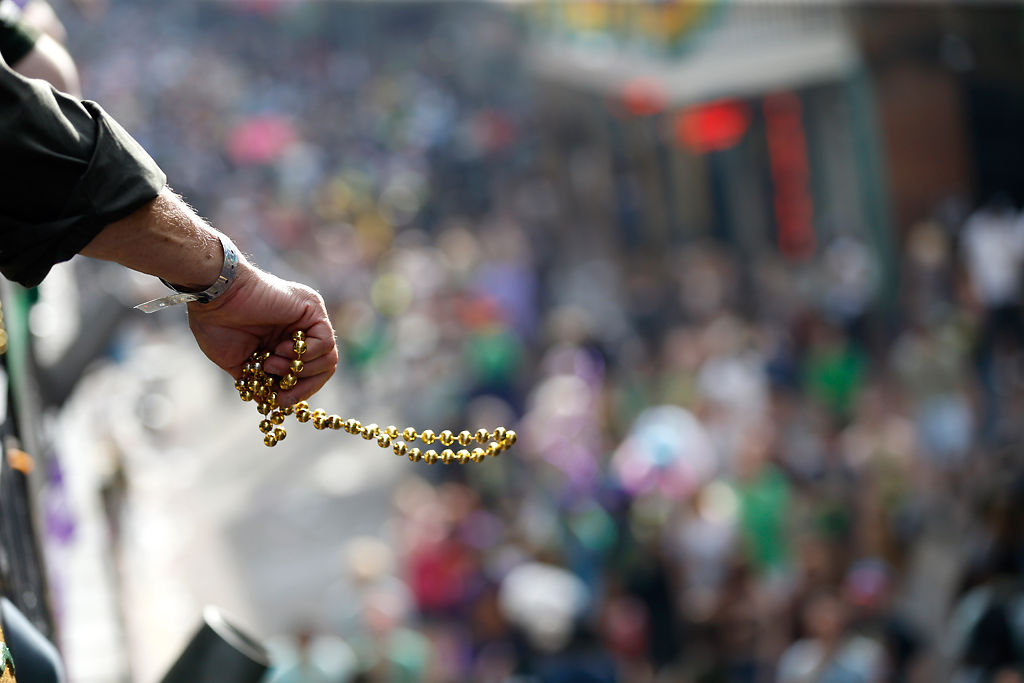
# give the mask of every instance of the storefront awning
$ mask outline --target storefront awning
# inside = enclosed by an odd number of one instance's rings
[[[857,65],[858,53],[849,35],[841,28],[805,34],[791,40],[737,45],[731,49],[696,49],[676,59],[644,56],[626,51],[550,41],[539,42],[532,47],[529,58],[531,68],[539,77],[604,94],[618,94],[632,81],[643,78],[657,88],[668,105],[676,106],[728,97],[745,97],[837,80],[846,76]]]

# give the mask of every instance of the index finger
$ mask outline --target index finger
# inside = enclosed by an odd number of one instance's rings
[[[323,357],[335,354],[337,346],[332,327],[327,322],[321,321],[314,324],[307,330],[299,330],[305,332],[305,350],[302,354],[298,354],[295,349],[295,343],[292,338],[294,331],[289,333],[287,338],[279,342],[274,348],[271,355],[264,363],[265,369],[272,374],[283,375],[288,372],[291,361],[301,359],[305,364]]]

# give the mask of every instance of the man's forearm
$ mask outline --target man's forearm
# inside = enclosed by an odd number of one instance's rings
[[[98,234],[80,253],[91,257],[115,262],[137,271],[161,277],[172,283],[188,289],[202,290],[214,282],[220,273],[224,256],[220,241],[216,232],[170,189],[164,188],[158,197],[125,218],[109,225]]]

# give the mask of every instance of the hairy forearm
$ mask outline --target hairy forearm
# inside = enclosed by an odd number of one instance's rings
[[[222,267],[224,255],[217,233],[170,189],[164,188],[158,197],[127,217],[104,228],[80,253],[89,257],[116,262],[137,271],[157,276],[182,287],[199,290],[206,288],[216,280]]]
[[[278,393],[279,406],[290,405],[315,393],[334,373],[338,360],[338,351],[323,299],[311,287],[283,280],[261,271],[240,256],[235,277],[227,292],[208,303],[192,302],[188,304],[189,325],[201,350],[217,365],[237,379],[241,376],[243,366],[254,351],[264,349],[272,352],[263,365],[269,373],[283,375],[288,372],[292,358],[292,332],[301,330],[308,334],[303,376],[295,387]],[[197,291],[207,289],[220,275],[225,259],[219,234],[166,187],[159,196],[125,218],[106,226],[80,253],[87,256],[116,262],[131,269],[160,277],[178,286]]]

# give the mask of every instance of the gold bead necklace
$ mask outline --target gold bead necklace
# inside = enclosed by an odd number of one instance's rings
[[[289,407],[279,407],[276,392],[294,387],[303,368],[302,356],[307,350],[305,332],[297,331],[293,335],[293,350],[296,355],[287,374],[279,378],[264,371],[263,363],[272,353],[265,351],[255,351],[242,369],[242,377],[234,382],[240,397],[245,402],[255,401],[256,408],[263,417],[259,424],[266,446],[272,447],[285,438],[287,433],[281,425],[286,417],[294,414],[299,423],[311,422],[316,429],[343,430],[349,434],[362,436],[365,440],[375,440],[378,446],[385,449],[390,448],[398,457],[407,456],[411,462],[439,463],[448,464],[455,463],[482,462],[487,456],[494,457],[516,444],[517,433],[500,426],[492,432],[482,429],[472,432],[464,430],[456,434],[447,429],[437,433],[429,429],[419,432],[415,428],[407,427],[401,430],[394,426],[380,427],[376,424],[363,425],[357,420],[326,413],[323,409],[311,410],[306,400]],[[440,454],[434,449],[422,450],[409,444],[418,441],[429,446],[436,440],[445,447]],[[448,447],[456,444],[463,447],[456,452]],[[470,444],[480,444],[470,450]]]

